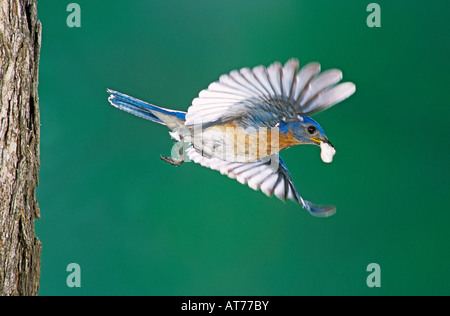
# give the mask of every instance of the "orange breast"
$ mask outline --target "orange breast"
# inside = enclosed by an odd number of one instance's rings
[[[288,148],[294,145],[296,145],[300,144],[300,142],[294,138],[292,134],[288,131],[286,134],[282,133],[279,134],[279,140],[280,150]]]
[[[277,129],[270,129],[262,128],[258,130],[246,129],[241,128],[232,122],[222,126],[217,127],[228,135],[227,140],[227,147],[235,153],[235,155],[249,158],[250,161],[263,158],[292,146],[300,144],[300,142],[296,140],[290,132],[286,133],[279,133]]]
[[[257,158],[260,159],[278,152],[289,147],[300,144],[300,142],[294,138],[292,134],[289,132],[285,134],[283,133],[279,133],[278,129],[273,130],[269,129],[262,129],[255,134],[246,136],[245,141],[247,150],[253,151],[257,151]]]

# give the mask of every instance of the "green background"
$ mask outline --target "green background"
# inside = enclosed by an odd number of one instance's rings
[[[377,1],[381,7],[381,28],[369,28],[366,24],[368,1],[237,1],[194,0],[190,1],[77,1],[81,8],[81,28],[69,28],[66,24],[68,1],[39,0],[38,14],[43,26],[40,66],[41,158],[40,183],[38,194],[42,218],[36,222],[37,234],[43,244],[40,295],[395,295],[450,294],[449,209],[449,92],[450,56],[448,1],[431,1],[418,5],[411,1]],[[166,128],[114,109],[107,101],[106,89],[111,88],[164,107],[186,110],[197,93],[222,74],[245,66],[268,65],[274,61],[284,62],[295,56],[303,63],[319,61],[323,69],[336,68],[343,69],[344,81],[356,82],[356,94],[338,106],[315,116],[337,149],[335,160],[330,165],[320,162],[318,146],[298,146],[281,153],[300,193],[305,199],[318,203],[337,205],[337,215],[325,219],[313,217],[294,203],[267,197],[217,173],[190,162],[177,168],[160,161],[159,154],[169,155],[173,143]],[[81,288],[68,288],[66,266],[73,262],[81,266]],[[381,268],[381,288],[368,288],[366,266],[377,262]]]

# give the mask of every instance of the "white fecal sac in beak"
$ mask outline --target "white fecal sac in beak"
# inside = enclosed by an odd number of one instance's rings
[[[323,142],[320,143],[321,153],[321,158],[323,162],[327,163],[331,163],[336,152],[335,148],[330,145],[330,144]]]

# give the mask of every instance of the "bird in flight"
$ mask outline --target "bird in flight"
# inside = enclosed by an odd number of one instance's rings
[[[283,65],[276,62],[267,67],[242,68],[220,76],[219,80],[210,84],[207,89],[202,90],[186,112],[162,108],[137,99],[119,92],[108,89],[109,101],[114,107],[148,120],[167,126],[170,130],[170,135],[179,142],[175,157],[161,157],[161,159],[173,165],[179,166],[186,160],[186,156],[192,161],[233,178],[255,190],[259,189],[268,196],[274,195],[285,201],[290,199],[298,203],[313,215],[325,217],[335,213],[337,207],[329,205],[318,205],[305,200],[297,192],[287,167],[279,155],[280,151],[295,145],[310,144],[320,146],[322,160],[327,163],[331,162],[336,151],[320,125],[310,116],[326,109],[346,99],[355,92],[355,85],[350,82],[339,83],[342,78],[342,72],[335,68],[320,73],[320,64],[315,62],[307,64],[299,69],[298,59],[290,59]]]

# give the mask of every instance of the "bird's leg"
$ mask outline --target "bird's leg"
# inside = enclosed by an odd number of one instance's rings
[[[163,157],[161,154],[160,159],[170,164],[176,166],[180,166],[185,160],[185,159],[184,141],[182,137],[180,141],[181,143],[181,147],[179,151],[179,153],[181,157],[181,159],[169,157]]]

